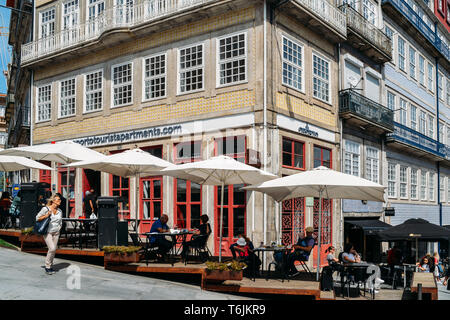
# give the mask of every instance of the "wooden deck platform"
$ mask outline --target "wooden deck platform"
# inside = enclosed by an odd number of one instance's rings
[[[229,280],[219,284],[206,283],[205,289],[208,290],[221,292],[240,293],[256,293],[267,294],[290,295],[305,295],[314,297],[317,300],[321,299],[321,293],[319,285],[319,282],[312,281],[292,280],[281,282],[281,280],[271,279],[267,280],[258,278],[254,281],[250,279],[245,278],[240,281],[233,281]],[[334,295],[333,297],[327,297],[330,299],[334,299]],[[324,294],[324,299],[328,296]]]
[[[423,272],[414,272],[412,280],[411,288],[411,292],[418,292],[418,284],[422,284],[422,293],[430,293],[431,295],[431,300],[438,300],[438,290],[437,285],[434,278],[433,273]]]
[[[0,236],[16,237],[19,238],[21,235],[21,230],[17,229],[0,229]]]
[[[83,248],[82,250],[80,249],[69,247],[59,247],[56,251],[56,255],[66,255],[87,256],[96,256],[103,257],[105,252],[97,249],[89,249]],[[42,248],[23,248],[22,251],[24,252],[31,253],[35,253],[46,254],[48,249],[46,247]]]

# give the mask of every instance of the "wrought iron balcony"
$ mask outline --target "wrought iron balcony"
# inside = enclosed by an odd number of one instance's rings
[[[351,89],[348,89],[340,91],[339,102],[339,112],[341,117],[349,119],[355,117],[358,121],[380,129],[385,132],[393,132],[394,128],[393,111],[374,101],[362,95]]]
[[[425,153],[431,154],[440,159],[445,158],[445,154],[443,149],[443,145],[437,141],[423,134],[401,124],[394,121],[395,127],[394,132],[387,134],[386,138],[386,142],[397,142],[402,144],[416,149]]]
[[[392,58],[392,42],[387,35],[369,21],[352,7],[348,4],[340,5],[340,8],[346,15],[347,26],[349,33],[347,37],[347,41],[359,50],[360,50],[370,57],[382,62],[389,62]],[[356,37],[352,37],[353,33]]]
[[[400,13],[403,17],[407,19],[410,24],[414,26],[421,36],[425,38],[434,48],[438,52],[445,57],[447,61],[450,61],[450,51],[448,46],[436,35],[435,30],[432,30],[418,14],[403,0],[382,0],[382,6],[391,5],[397,12],[390,13],[391,17],[395,19],[399,22],[402,17],[397,14]],[[410,28],[405,28],[408,32]]]
[[[106,10],[97,17],[75,27],[54,34],[23,45],[21,53],[22,63],[25,64],[33,60],[58,52],[62,50],[66,50],[80,46],[90,41],[98,39],[103,33],[119,28],[133,28],[148,23],[176,14],[217,1],[218,0],[149,0],[137,5],[121,5],[112,7]],[[310,0],[300,0],[303,1],[312,1]]]

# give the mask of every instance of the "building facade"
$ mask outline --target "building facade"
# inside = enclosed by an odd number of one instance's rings
[[[395,112],[394,132],[387,135],[386,144],[386,154],[385,183],[387,187],[387,201],[395,210],[395,216],[390,218],[390,222],[394,225],[401,223],[409,218],[419,217],[440,225],[450,224],[449,205],[449,164],[448,147],[450,143],[449,110],[450,87],[449,66],[450,53],[448,45],[448,32],[433,13],[432,4],[420,1],[386,0],[381,3],[385,16],[385,31],[392,39],[394,45],[392,61],[385,65],[385,93],[387,106]]]
[[[31,135],[33,144],[64,140],[72,140],[103,153],[109,154],[137,147],[176,164],[207,159],[216,155],[225,154],[280,176],[296,173],[322,165],[336,169],[340,168],[338,112],[339,103],[338,92],[339,65],[338,44],[346,39],[347,34],[345,13],[325,0],[287,2],[202,0],[178,1],[61,1],[35,1],[34,40],[22,46],[22,66],[32,70],[33,79],[31,95],[32,104]],[[34,179],[49,182],[54,191],[59,191],[70,198],[71,215],[82,215],[82,194],[93,187],[100,195],[120,195],[126,199],[120,208],[123,218],[136,218],[133,197],[138,197],[141,210],[137,213],[142,233],[149,229],[153,219],[167,212],[170,225],[188,228],[198,226],[200,214],[209,214],[213,233],[208,243],[214,254],[229,254],[229,246],[241,232],[247,234],[255,244],[272,242],[293,243],[311,225],[318,229],[318,198],[309,207],[303,198],[277,204],[269,197],[240,190],[241,185],[227,186],[224,203],[224,240],[221,248],[218,239],[219,200],[220,188],[201,185],[165,176],[140,178],[140,194],[135,194],[136,180],[80,169],[72,169],[66,186],[67,169],[59,169],[52,173],[34,172]],[[340,201],[327,198],[324,202],[322,252],[328,245],[341,242]]]

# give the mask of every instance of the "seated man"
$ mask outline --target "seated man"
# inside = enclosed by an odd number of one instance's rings
[[[251,253],[252,251],[253,253],[254,247],[252,241],[243,234],[239,234],[238,237],[238,239],[243,238],[246,242]],[[230,244],[230,249],[233,256],[233,259],[236,259],[236,249],[238,245],[239,244],[235,243],[231,245]]]
[[[295,266],[294,261],[308,261],[311,251],[315,244],[315,240],[312,236],[314,231],[313,227],[308,227],[305,229],[306,237],[298,239],[297,244],[293,245],[294,252],[288,254],[286,258],[287,264],[287,270],[291,276],[296,275],[298,272]]]
[[[169,232],[169,228],[167,224],[168,218],[167,214],[163,214],[160,219],[154,222],[150,230],[150,233],[155,232],[161,233],[161,235],[151,235],[150,240],[150,244],[155,244],[159,247],[158,252],[163,258],[170,250],[174,244],[172,241],[167,240],[163,234]]]

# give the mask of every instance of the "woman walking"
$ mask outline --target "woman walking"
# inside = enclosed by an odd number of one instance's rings
[[[55,273],[52,267],[55,254],[62,224],[62,212],[59,208],[61,201],[60,197],[56,195],[52,195],[47,201],[47,205],[42,208],[36,217],[36,221],[41,221],[50,216],[49,226],[47,232],[44,236],[44,239],[47,245],[48,250],[45,262],[45,272],[50,275]]]

